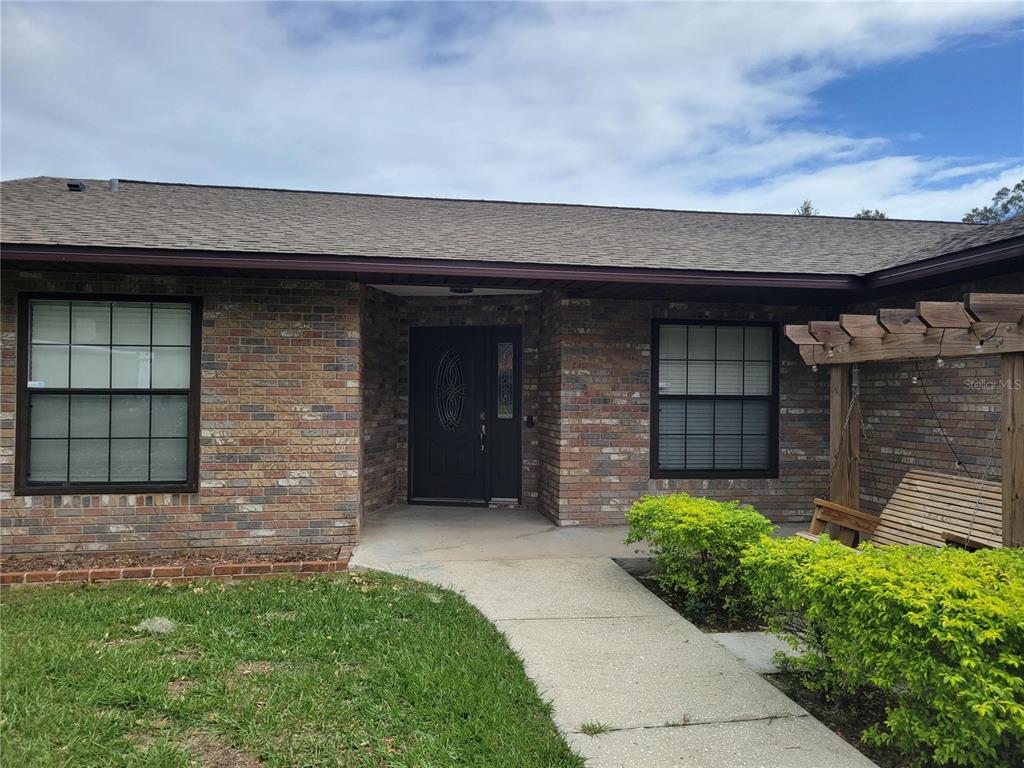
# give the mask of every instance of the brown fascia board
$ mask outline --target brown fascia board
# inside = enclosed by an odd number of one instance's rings
[[[868,292],[882,290],[914,281],[920,281],[956,273],[995,268],[1002,272],[1024,270],[1024,236],[1016,236],[985,245],[954,252],[870,273],[864,279],[864,290]]]
[[[1024,269],[1024,235],[883,270],[865,275],[665,269],[427,259],[216,251],[58,246],[9,243],[0,244],[0,259],[29,263],[49,263],[186,268],[212,268],[295,273],[399,275],[452,278],[542,280],[569,283],[589,282],[643,285],[807,289],[854,293],[863,298],[913,282],[930,282],[945,275],[970,276],[971,271],[992,270],[1003,272]]]
[[[100,264],[182,268],[209,268],[291,272],[386,274],[459,278],[545,280],[551,281],[667,285],[820,289],[848,291],[860,287],[860,278],[855,276],[764,272],[728,272],[709,270],[688,270],[523,263],[483,262],[456,260],[289,254],[250,252],[234,252],[26,245],[4,242],[0,247],[1,259],[26,263]]]

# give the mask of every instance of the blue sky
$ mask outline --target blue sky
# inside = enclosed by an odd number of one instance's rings
[[[963,155],[990,160],[1021,155],[1024,144],[1024,24],[1018,21],[990,34],[969,35],[921,55],[865,68],[825,85],[815,95],[818,105],[813,118],[833,130],[888,137],[897,150],[935,155]]]
[[[194,3],[3,3],[1,176],[113,177],[400,194],[789,213],[806,197],[827,214],[850,215],[865,205],[902,217],[953,219],[1024,176],[1024,4],[943,2],[438,4]]]

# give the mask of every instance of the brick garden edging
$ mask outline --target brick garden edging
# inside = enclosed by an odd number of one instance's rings
[[[0,572],[0,587],[40,584],[106,583],[120,581],[188,581],[196,579],[214,579],[220,581],[248,580],[288,574],[300,579],[316,573],[329,573],[346,571],[348,567],[348,559],[340,560],[319,560],[284,562],[225,563],[201,565],[144,566],[120,567],[100,567],[84,569],[13,571]]]

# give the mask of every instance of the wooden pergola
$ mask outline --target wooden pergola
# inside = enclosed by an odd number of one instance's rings
[[[860,400],[854,396],[855,364],[1000,355],[1002,363],[1001,383],[1002,399],[1002,472],[1003,546],[1024,547],[1024,294],[971,293],[961,302],[920,301],[914,309],[879,309],[876,314],[841,314],[837,321],[813,321],[805,325],[786,325],[785,335],[798,346],[802,359],[810,366],[828,366],[830,378],[830,500],[853,508],[859,507],[860,471],[859,429],[846,426],[860,424]]]

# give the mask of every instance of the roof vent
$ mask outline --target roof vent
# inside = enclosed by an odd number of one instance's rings
[[[116,178],[111,178],[109,181],[109,191],[113,192],[117,192],[119,188],[119,180]]]
[[[86,188],[85,182],[81,180],[69,180],[67,183],[67,187],[69,191],[76,192],[84,192]]]

